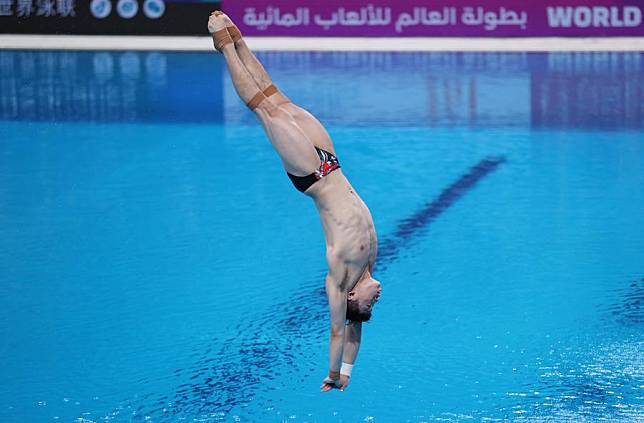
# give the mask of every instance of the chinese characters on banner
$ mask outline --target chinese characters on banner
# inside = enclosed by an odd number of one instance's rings
[[[203,21],[213,10],[221,8],[219,0],[0,0],[0,33],[26,34],[67,34],[172,35],[208,35],[206,26],[195,24]]]
[[[50,17],[54,16],[65,17],[76,16],[76,0],[0,0],[0,16],[14,16],[22,18],[27,18],[33,16]]]
[[[326,0],[322,2],[305,2],[293,0],[265,0],[235,1],[224,1],[224,9],[233,19],[244,33],[251,35],[354,36],[609,36],[643,35],[641,0],[554,0],[547,4],[541,1],[479,0],[441,0],[430,2],[420,0],[402,0],[396,1],[374,0],[356,4],[338,0]]]

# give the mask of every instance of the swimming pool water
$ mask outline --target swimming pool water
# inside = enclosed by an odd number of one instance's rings
[[[266,53],[259,55],[279,87],[327,124],[344,170],[371,209],[381,242],[376,277],[383,282],[383,296],[364,332],[363,344],[349,389],[321,395],[317,389],[327,370],[327,324],[323,280],[325,268],[323,235],[313,203],[293,189],[255,118],[236,97],[220,56],[213,54],[139,52],[0,52],[0,355],[3,365],[0,399],[0,422],[241,422],[644,421],[644,311],[644,217],[643,56],[639,54],[486,54]]]

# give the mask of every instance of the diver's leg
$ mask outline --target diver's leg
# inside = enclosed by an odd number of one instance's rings
[[[232,43],[223,47],[222,51],[226,60],[227,66],[233,82],[233,84],[240,98],[247,104],[251,101],[256,94],[260,90],[255,82],[239,58]]]
[[[328,133],[322,124],[309,112],[297,105],[292,103],[280,90],[270,88],[274,85],[270,76],[261,63],[249,48],[235,24],[232,21],[226,14],[220,14],[226,22],[227,28],[234,42],[237,53],[242,62],[261,90],[265,92],[272,102],[279,105],[284,105],[285,110],[291,114],[296,122],[307,135],[314,145],[335,154],[334,145]]]
[[[336,155],[333,142],[324,126],[320,123],[318,119],[305,109],[291,102],[283,105],[283,106],[293,117],[293,118],[302,129],[310,138],[316,146],[333,154]]]
[[[314,144],[293,118],[293,116],[282,107],[284,106],[278,106],[271,102],[271,99],[264,99],[254,111],[260,120],[271,143],[279,155],[287,172],[297,176],[307,176],[319,168],[320,160],[314,148]]]
[[[268,96],[276,95],[272,102],[279,104],[290,102],[290,100],[274,86],[272,81],[269,75],[261,63],[248,47],[236,25],[232,21],[226,14],[221,13],[222,18],[226,21],[226,26],[231,36],[238,54],[244,65],[262,91]]]
[[[235,47],[240,58],[245,66],[262,90],[264,90],[273,85],[273,82],[265,69],[261,63],[248,47],[243,38],[239,38],[235,43]],[[278,92],[277,94],[284,95]]]
[[[209,20],[209,29],[215,38],[215,47],[223,53],[235,88],[239,96],[256,114],[262,123],[271,143],[279,155],[287,171],[297,176],[303,176],[313,172],[319,167],[319,158],[313,146],[314,145],[307,135],[298,125],[291,114],[272,101],[273,97],[267,98],[258,86],[239,57],[232,42],[227,39],[225,34],[221,35],[218,31],[225,30],[226,23],[221,14],[212,14]]]
[[[240,98],[248,104],[253,98],[259,90],[257,85],[254,80],[248,72],[238,56],[231,38],[226,28],[226,21],[215,12],[209,16],[208,28],[212,35],[215,48],[223,54],[235,88]]]
[[[213,37],[215,48],[223,54],[234,86],[239,96],[249,107],[254,112],[259,104],[265,101],[267,97],[263,92],[263,88],[257,83],[255,79],[241,60],[226,26],[230,20],[222,12],[216,11],[209,16],[208,27]],[[266,103],[264,109],[272,109]],[[273,106],[277,104],[271,101]],[[267,78],[267,73],[263,71]]]

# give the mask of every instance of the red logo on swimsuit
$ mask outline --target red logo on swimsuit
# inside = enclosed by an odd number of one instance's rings
[[[326,176],[333,171],[340,168],[339,162],[335,156],[321,149],[317,148],[316,149],[321,160],[319,168],[315,172],[315,176],[317,180],[318,180]]]
[[[323,176],[325,176],[332,172],[333,171],[339,168],[339,164],[336,162],[337,163],[330,162],[326,162],[324,163],[323,164]]]

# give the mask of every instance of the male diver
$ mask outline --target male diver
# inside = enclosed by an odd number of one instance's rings
[[[320,388],[324,392],[336,388],[343,390],[347,387],[361,342],[362,322],[370,319],[373,305],[378,301],[381,291],[380,283],[371,276],[377,253],[377,237],[370,211],[343,174],[331,139],[322,124],[311,114],[293,103],[274,85],[264,68],[247,46],[238,29],[226,14],[216,10],[209,16],[208,29],[213,38],[215,49],[223,54],[238,95],[259,118],[272,145],[281,159],[284,167],[295,188],[312,198],[319,212],[326,240],[326,257],[329,268],[325,283],[329,306],[331,323],[329,357],[329,371]]]

